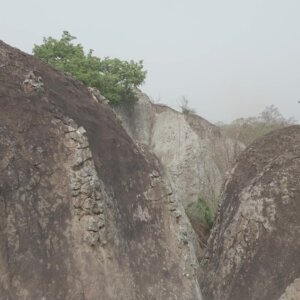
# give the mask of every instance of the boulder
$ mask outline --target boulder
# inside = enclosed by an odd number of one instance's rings
[[[7,300],[69,300],[106,300],[177,299],[188,300],[201,299],[197,276],[197,262],[192,242],[192,232],[182,206],[173,195],[172,190],[156,158],[145,149],[136,145],[121,126],[119,121],[104,101],[95,101],[95,96],[82,84],[29,55],[0,42],[0,238],[0,298]]]
[[[202,267],[200,278],[204,299],[211,300],[268,300],[299,299],[300,258],[299,260],[300,237],[300,126],[297,125],[274,131],[260,139],[246,149],[239,157],[228,179],[225,184],[213,231],[210,237],[206,255],[201,262]]]

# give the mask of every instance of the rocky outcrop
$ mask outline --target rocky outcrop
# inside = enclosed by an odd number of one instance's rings
[[[191,237],[191,230],[182,205],[177,201],[157,160],[144,148],[134,144],[112,112],[105,104],[96,102],[90,92],[81,84],[37,60],[0,42],[0,239],[0,298],[8,300],[62,299],[87,300],[101,299],[106,300],[177,299],[188,300],[201,299],[197,278],[197,263]]]
[[[202,266],[201,283],[205,299],[214,300],[254,300],[299,299],[300,260],[299,259],[300,237],[300,126],[291,126],[271,133],[254,143],[241,154],[231,173],[230,177],[226,182],[212,235],[211,235],[205,259],[201,262]]]
[[[137,142],[148,146],[151,151],[159,158],[165,170],[173,184],[175,192],[186,208],[191,203],[196,202],[199,197],[205,200],[213,211],[216,211],[220,191],[226,171],[230,169],[231,163],[238,153],[244,148],[243,145],[223,135],[217,127],[197,115],[191,114],[182,114],[164,105],[157,104],[153,104],[146,95],[137,90],[138,101],[132,108],[125,105],[116,107],[115,110],[128,134]]]

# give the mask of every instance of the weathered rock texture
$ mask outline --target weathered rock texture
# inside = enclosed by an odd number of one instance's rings
[[[300,299],[300,278],[297,278],[296,280],[289,285],[286,289],[284,293],[280,298],[279,300],[296,300]]]
[[[144,148],[139,148],[134,144],[113,114],[106,106],[93,100],[91,94],[84,86],[32,57],[0,42],[0,298],[7,300],[61,300],[99,300],[184,299],[188,300],[201,299],[196,276],[197,264],[193,247],[190,241],[190,229],[182,205],[174,198],[157,161]]]
[[[254,143],[242,153],[233,169],[230,177],[226,182],[218,212],[216,223],[209,241],[206,260],[202,260],[203,270],[201,277],[201,284],[203,288],[204,298],[210,300],[254,300],[299,299],[300,253],[300,126],[292,126],[271,133]]]
[[[137,142],[147,145],[160,160],[173,185],[177,195],[185,207],[189,204],[196,201],[200,197],[204,199],[213,210],[217,209],[217,204],[222,183],[226,172],[231,168],[231,164],[237,153],[244,147],[239,143],[223,135],[217,127],[197,115],[189,114],[183,114],[163,105],[152,103],[147,96],[139,91],[136,92],[139,100],[132,108],[119,106],[115,109],[129,135]]]

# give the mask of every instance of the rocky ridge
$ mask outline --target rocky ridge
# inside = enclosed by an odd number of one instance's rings
[[[95,102],[90,91],[78,82],[30,56],[0,42],[0,244],[0,295],[7,300],[62,299],[86,300],[99,299],[111,300],[116,299],[183,299],[187,300],[202,299],[197,279],[198,266],[192,240],[193,234],[182,205],[173,194],[172,189],[156,158],[144,147],[135,145],[122,127],[112,111],[104,104]]]
[[[202,267],[202,272],[200,276],[204,299],[215,300],[248,300],[254,300],[299,299],[299,292],[300,260],[299,262],[300,233],[300,126],[296,125],[275,131],[265,136],[250,146],[239,157],[226,183],[223,191],[215,225],[209,240],[207,252],[201,263]]]

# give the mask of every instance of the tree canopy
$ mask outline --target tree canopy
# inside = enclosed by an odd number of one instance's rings
[[[82,82],[87,86],[97,88],[113,105],[122,101],[127,101],[131,102],[137,100],[132,89],[141,85],[144,81],[146,77],[146,72],[143,68],[143,61],[123,61],[116,58],[112,59],[108,57],[102,59],[93,55],[93,50],[89,50],[86,54],[82,45],[72,43],[77,38],[73,36],[65,30],[59,40],[49,37],[43,39],[43,44],[39,45],[34,45],[33,54],[44,61],[65,72],[70,74],[76,79]]]
[[[219,125],[227,134],[233,138],[241,141],[247,146],[255,140],[273,130],[277,129],[294,124],[295,122],[294,118],[285,119],[280,112],[276,106],[270,105],[265,108],[258,117],[253,117],[236,119],[230,124],[225,124]]]

